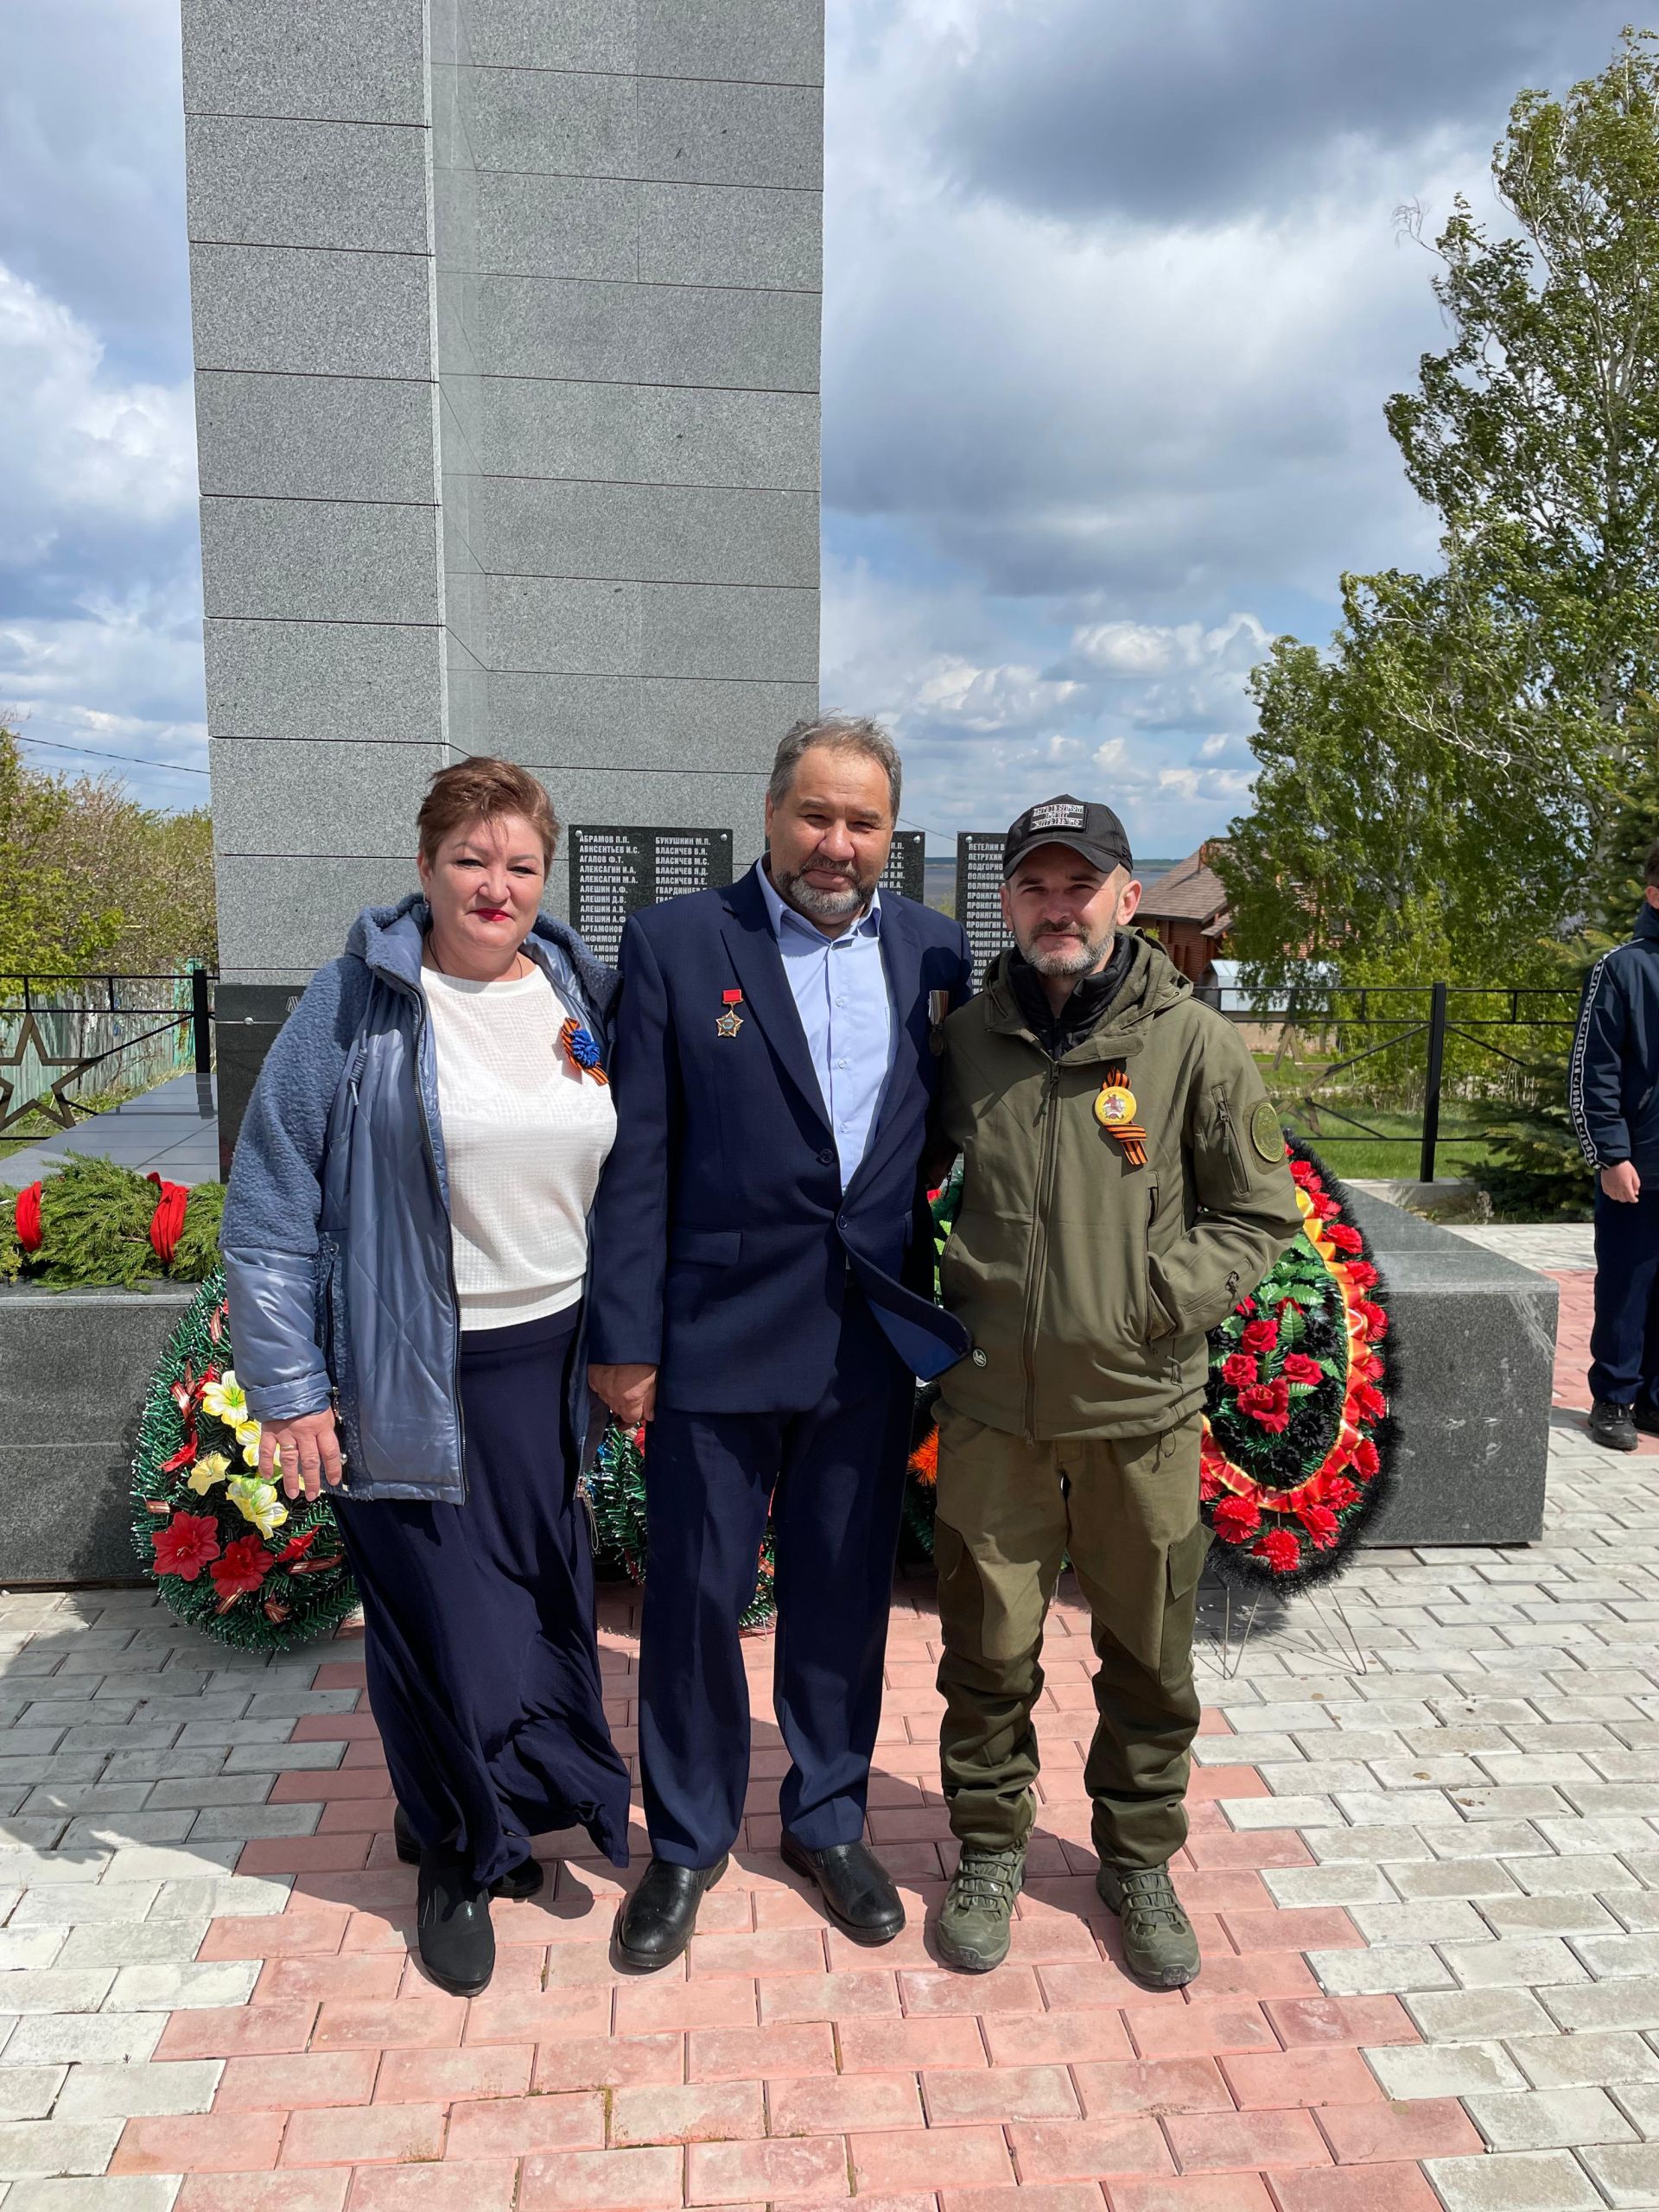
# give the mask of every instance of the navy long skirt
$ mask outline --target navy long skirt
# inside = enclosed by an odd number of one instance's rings
[[[486,1885],[525,1858],[532,1835],[580,1824],[613,1864],[626,1865],[629,1777],[604,1719],[595,1629],[593,1566],[585,1509],[575,1493],[576,1453],[563,1411],[581,1308],[512,1327],[462,1333],[460,1381],[468,1497],[462,1506],[401,1500],[336,1501],[336,1512],[364,1605],[367,1687],[397,1797],[423,1845],[454,1848]]]

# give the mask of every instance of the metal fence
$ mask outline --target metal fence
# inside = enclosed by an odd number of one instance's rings
[[[1567,1034],[1576,1027],[1577,990],[1571,987],[1460,986],[1434,983],[1343,987],[1321,982],[1291,993],[1283,1005],[1262,1007],[1236,988],[1210,995],[1230,1020],[1259,1033],[1252,1040],[1282,1114],[1306,1120],[1322,1150],[1380,1144],[1415,1146],[1421,1181],[1435,1180],[1446,1107],[1455,1100],[1475,1101],[1497,1088],[1513,1097],[1536,1085],[1541,1068],[1567,1060]],[[1377,1127],[1377,1113],[1403,1109],[1416,1125],[1405,1130]]]
[[[63,1128],[74,1127],[78,1090],[89,1081],[93,1092],[144,1090],[175,1073],[207,1074],[212,1068],[214,976],[199,968],[164,976],[0,975],[0,1133],[36,1112]]]

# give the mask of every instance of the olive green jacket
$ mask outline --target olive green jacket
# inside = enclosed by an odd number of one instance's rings
[[[1136,936],[1135,959],[1122,988],[1090,1037],[1055,1061],[1027,1027],[1007,977],[1007,954],[994,965],[984,990],[943,1024],[941,1107],[944,1135],[964,1158],[963,1196],[940,1267],[944,1302],[971,1331],[975,1348],[943,1381],[945,1402],[970,1418],[1032,1440],[1135,1437],[1166,1430],[1202,1405],[1208,1377],[1205,1333],[1255,1287],[1301,1227],[1279,1122],[1249,1054],[1232,1025],[1202,1002],[1160,948]],[[1110,1067],[1121,1065],[1147,1135],[1141,1166],[1095,1116],[1094,1104]]]

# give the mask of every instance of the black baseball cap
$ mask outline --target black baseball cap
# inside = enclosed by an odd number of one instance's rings
[[[1064,795],[1031,806],[1013,823],[1004,841],[1002,874],[1006,881],[1027,853],[1044,844],[1057,843],[1069,847],[1107,874],[1120,867],[1132,870],[1134,864],[1128,835],[1118,816],[1109,807]]]

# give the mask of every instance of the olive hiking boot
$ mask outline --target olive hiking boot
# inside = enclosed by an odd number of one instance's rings
[[[1149,1868],[1122,1867],[1102,1859],[1095,1884],[1104,1904],[1121,1918],[1126,1965],[1132,1974],[1147,1986],[1157,1989],[1176,1989],[1197,1979],[1201,1967],[1196,1935],[1175,1891],[1166,1864]]]
[[[1024,1845],[1008,1849],[992,1849],[963,1843],[935,1932],[940,1954],[948,1964],[967,1973],[985,1973],[1000,1964],[1008,1953],[1014,1904],[1021,1887],[1027,1855]]]

